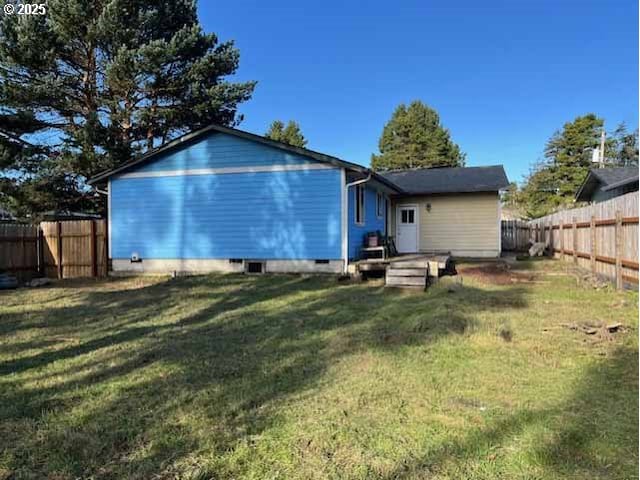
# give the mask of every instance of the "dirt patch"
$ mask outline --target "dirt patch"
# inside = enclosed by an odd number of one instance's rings
[[[562,323],[554,327],[543,328],[541,333],[557,335],[560,330],[567,330],[575,334],[575,339],[582,343],[594,346],[600,346],[618,340],[620,337],[633,330],[633,327],[617,322],[607,323],[607,324],[597,321]],[[607,354],[606,350],[602,350],[597,353],[602,356]]]
[[[535,281],[535,275],[532,273],[525,273],[512,271],[507,263],[493,263],[466,267],[462,266],[458,268],[458,275],[470,277],[486,283],[501,285],[507,285],[515,283],[529,283]]]

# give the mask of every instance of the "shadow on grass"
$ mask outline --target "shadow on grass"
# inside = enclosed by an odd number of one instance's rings
[[[441,288],[425,293],[403,293],[358,285],[339,286],[332,278],[287,276],[251,277],[229,275],[177,279],[133,289],[109,285],[110,290],[80,289],[71,305],[13,315],[0,329],[0,337],[35,329],[41,335],[62,340],[57,349],[48,344],[36,355],[21,355],[18,347],[11,358],[0,364],[0,420],[3,424],[5,458],[10,471],[50,475],[57,471],[69,476],[142,477],[183,473],[189,455],[202,454],[212,459],[216,475],[236,474],[243,469],[223,462],[224,456],[246,445],[280,419],[282,405],[290,398],[314,387],[328,368],[341,357],[372,349],[392,350],[433,342],[450,335],[461,335],[474,326],[472,317],[482,311],[526,308],[525,290],[516,286],[505,290],[485,290],[468,285],[454,295]]]
[[[441,472],[449,464],[455,461],[460,477],[475,477],[492,459],[498,462],[502,448],[508,450],[510,443],[518,440],[529,428],[533,431],[547,430],[551,435],[542,438],[537,447],[532,449],[528,462],[544,472],[544,478],[570,479],[605,478],[638,478],[638,384],[638,352],[636,348],[620,347],[609,358],[598,361],[588,369],[568,401],[552,409],[540,410],[522,409],[490,423],[487,427],[470,431],[463,439],[453,441],[423,455],[419,458],[408,459],[402,466],[385,477],[387,479],[428,478]],[[635,388],[630,388],[630,384],[635,384]]]

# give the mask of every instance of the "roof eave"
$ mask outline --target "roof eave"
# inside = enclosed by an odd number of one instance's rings
[[[462,189],[446,191],[405,191],[401,193],[404,195],[426,195],[461,194],[484,193],[497,193],[503,189],[507,187],[480,189]]]
[[[606,186],[607,187],[602,188],[602,191],[609,191],[613,189],[625,186],[633,183],[637,183],[639,182],[639,178],[640,177],[636,176],[634,177],[628,178],[611,184]]]

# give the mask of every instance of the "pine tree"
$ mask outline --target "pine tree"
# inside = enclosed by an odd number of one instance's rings
[[[628,132],[626,125],[622,122],[616,128],[610,137],[608,144],[609,145],[608,152],[611,156],[609,158],[613,166],[638,166],[639,153],[638,142],[638,129],[632,132]]]
[[[197,18],[195,2],[188,0],[120,0],[87,2],[83,0],[50,0],[44,16],[4,16],[0,21],[0,167],[5,174],[0,183],[0,200],[18,214],[35,214],[52,208],[67,210],[100,210],[101,202],[85,183],[86,179],[103,170],[114,167],[149,149],[184,133],[211,123],[235,125],[242,119],[237,114],[237,105],[250,98],[256,82],[234,83],[224,80],[237,70],[240,54],[231,41],[220,43],[215,35],[203,33]]]
[[[577,118],[573,121],[565,123],[562,130],[554,133],[545,146],[544,160],[535,167],[527,179],[520,195],[522,206],[528,216],[537,217],[545,215],[572,203],[577,190],[586,176],[591,165],[593,149],[599,146],[603,120],[592,113]]]
[[[265,135],[268,138],[294,146],[303,148],[306,146],[307,142],[301,131],[299,124],[293,121],[289,121],[285,127],[284,122],[277,120],[273,121]]]
[[[407,107],[403,104],[397,107],[391,119],[385,126],[379,142],[380,155],[372,155],[371,164],[374,170],[383,170],[425,167],[458,166],[465,166],[465,155],[451,139],[449,131],[442,126],[437,112],[419,101],[414,101]]]

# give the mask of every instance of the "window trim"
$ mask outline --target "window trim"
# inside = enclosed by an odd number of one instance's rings
[[[354,223],[359,226],[365,226],[365,187],[362,185],[356,185],[354,189],[355,202],[354,207]],[[357,214],[360,213],[360,215]]]
[[[377,192],[376,199],[376,215],[378,219],[383,219],[385,216],[385,202],[386,200],[383,193],[379,192]]]

